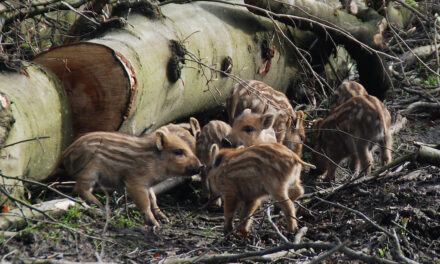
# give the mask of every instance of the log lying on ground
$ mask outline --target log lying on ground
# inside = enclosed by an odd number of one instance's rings
[[[139,14],[129,15],[125,27],[109,30],[98,38],[81,43],[60,47],[37,56],[34,61],[52,70],[60,79],[67,92],[73,110],[73,127],[76,135],[95,130],[117,130],[138,135],[148,129],[154,129],[168,122],[216,107],[224,101],[234,81],[199,65],[194,60],[198,57],[207,65],[220,69],[222,65],[227,69],[230,64],[232,74],[244,79],[254,79],[263,80],[278,90],[285,91],[298,70],[291,50],[274,36],[274,26],[270,20],[255,15],[240,7],[233,7],[215,3],[193,3],[182,5],[168,4],[161,9],[164,16],[150,19]],[[267,43],[274,46],[275,52],[269,68],[261,76],[257,73],[265,61],[263,49],[267,48]],[[184,55],[186,50],[196,56]]]
[[[439,48],[440,50],[440,45],[429,45],[425,46],[417,47],[409,51],[408,51],[401,55],[400,60],[401,58],[404,67],[407,68],[411,66],[417,62],[417,57],[422,60],[425,60],[436,52],[436,48],[438,52]]]
[[[4,213],[0,213],[0,230],[5,230],[13,226],[18,229],[22,228],[26,223],[27,219],[38,219],[43,217],[43,213],[48,214],[54,217],[64,214],[70,207],[75,205],[77,203],[65,198],[61,199],[52,200],[38,204],[33,205],[32,207],[40,211],[33,210],[29,208],[17,208]]]
[[[377,12],[372,9],[364,9],[355,16],[344,11],[333,8],[325,3],[309,0],[296,0],[292,1],[278,0],[245,0],[246,4],[269,10],[278,15],[272,17],[289,25],[297,27],[304,30],[309,30],[320,36],[322,41],[326,41],[330,46],[333,43],[343,45],[353,59],[357,61],[360,78],[360,82],[365,86],[369,93],[383,99],[386,91],[389,87],[390,81],[387,75],[387,70],[378,54],[366,49],[362,44],[369,46],[374,49],[380,49],[383,44],[383,33],[387,26],[386,19],[380,16]],[[266,13],[251,7],[247,8],[252,12],[266,16]],[[338,29],[332,30],[303,19],[309,19],[327,26]],[[352,37],[348,37],[344,33],[349,33]]]
[[[57,78],[40,66],[31,64],[24,64],[20,73],[4,71],[0,73],[0,119],[9,118],[15,121],[9,123],[10,127],[4,127],[9,124],[0,120],[0,125],[6,134],[0,145],[0,170],[3,175],[16,176],[38,180],[44,179],[54,168],[58,156],[65,147],[71,142],[72,137],[70,107],[65,94]],[[19,196],[22,192],[22,182],[0,177],[0,184],[13,196]],[[6,197],[0,193],[0,206],[5,201]]]

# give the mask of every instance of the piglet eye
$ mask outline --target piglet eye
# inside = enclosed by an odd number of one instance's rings
[[[174,155],[179,156],[184,155],[184,150],[182,149],[175,149],[173,152]]]
[[[251,133],[255,131],[255,128],[251,126],[245,126],[242,130],[247,133]]]

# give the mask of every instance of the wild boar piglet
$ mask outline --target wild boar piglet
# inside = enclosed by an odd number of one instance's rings
[[[293,152],[285,146],[278,143],[264,143],[256,145],[234,149],[219,149],[215,143],[212,147],[210,154],[211,169],[208,175],[208,189],[212,190],[216,193],[220,193],[224,201],[224,215],[225,221],[224,230],[225,234],[229,234],[233,228],[233,217],[238,208],[240,208],[240,225],[238,228],[240,234],[248,235],[251,222],[251,217],[264,199],[270,197],[276,202],[283,212],[287,221],[287,227],[289,231],[294,231],[297,227],[296,215],[294,205],[294,201],[303,195],[304,190],[301,184],[300,175],[302,165],[313,167],[314,166],[303,161]]]
[[[277,142],[276,136],[273,127],[274,120],[275,118],[273,114],[269,113],[265,114],[261,114],[251,113],[251,109],[245,109],[240,116],[236,118],[230,132],[222,141],[222,146],[225,147],[250,146],[256,144],[271,142]]]
[[[344,81],[339,87],[335,89],[332,100],[332,108],[334,108],[338,106],[347,101],[353,97],[363,95],[368,95],[368,93],[364,87],[359,83],[354,81]]]
[[[212,120],[202,128],[201,132],[198,136],[196,142],[196,155],[200,160],[206,167],[201,171],[202,189],[202,196],[209,199],[211,194],[207,191],[206,186],[206,178],[210,168],[209,163],[209,155],[211,146],[214,144],[220,145],[223,138],[229,134],[231,130],[231,126],[228,124],[220,120]],[[221,204],[221,200],[216,200],[217,205]]]
[[[196,139],[201,132],[200,124],[199,123],[197,119],[193,117],[191,117],[189,123],[168,124],[159,128],[159,130],[163,130],[170,133],[177,135],[187,143],[193,151],[193,153],[196,153]]]
[[[300,146],[303,142],[298,143],[297,140],[305,137],[305,133],[298,130],[295,124],[297,124],[297,115],[285,94],[274,89],[262,81],[250,80],[237,83],[233,88],[226,102],[226,108],[229,118],[229,123],[232,125],[237,117],[247,108],[251,109],[252,113],[266,114],[270,113],[274,115],[275,120],[274,121],[273,128],[276,134],[277,142],[285,145],[296,153],[301,156],[299,144]]]
[[[317,166],[316,174],[327,173],[326,180],[334,180],[337,166],[343,159],[349,158],[349,166],[353,173],[358,173],[364,171],[370,174],[373,161],[372,149],[375,144],[379,145],[381,149],[383,163],[387,164],[391,162],[392,137],[390,132],[391,118],[389,113],[383,103],[379,101],[376,97],[368,95],[354,97],[334,109],[332,113],[325,119],[320,118],[314,121],[312,129],[311,143],[314,150],[312,162]]]
[[[117,189],[121,190],[125,187],[128,195],[132,198],[147,224],[160,226],[154,216],[166,220],[166,216],[157,208],[156,199],[151,187],[156,184],[174,176],[190,176],[200,172],[202,165],[186,142],[178,136],[163,130],[157,131],[140,137],[114,132],[94,132],[86,134],[76,140],[66,149],[61,158],[68,173],[76,179],[74,191],[88,202],[103,206],[100,202],[92,193],[95,184],[107,191]]]

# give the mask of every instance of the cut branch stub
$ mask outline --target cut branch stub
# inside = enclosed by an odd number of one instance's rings
[[[171,56],[168,62],[167,67],[167,77],[170,82],[173,83],[177,82],[177,80],[181,77],[182,65],[180,64],[185,64],[185,59],[186,49],[179,41],[173,40],[170,41]]]
[[[228,73],[228,74],[232,72],[233,64],[232,58],[230,56],[226,56],[223,60],[221,66],[221,71],[222,71],[221,75],[222,77],[226,77],[227,75],[224,73]]]

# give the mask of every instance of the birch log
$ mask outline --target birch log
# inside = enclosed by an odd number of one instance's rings
[[[72,140],[71,118],[70,107],[65,94],[57,77],[40,66],[25,63],[20,73],[0,71],[0,112],[5,113],[6,110],[11,114],[13,122],[9,122],[10,127],[3,126],[6,135],[2,144],[0,142],[0,171],[2,175],[11,176],[18,176],[40,180],[49,175],[54,168],[57,158],[61,152]],[[22,182],[3,178],[0,174],[0,184],[13,196],[18,197],[23,191]],[[0,206],[7,199],[0,193]]]
[[[207,65],[220,69],[225,60],[231,62],[231,73],[243,79],[252,79],[263,80],[278,90],[285,91],[297,73],[297,65],[290,48],[276,35],[274,26],[270,20],[254,15],[244,8],[224,5],[216,3],[190,3],[183,5],[169,4],[160,9],[164,17],[150,19],[139,14],[129,15],[125,26],[119,29],[111,29],[95,39],[84,42],[57,48],[37,56],[34,61],[52,70],[60,79],[67,93],[73,112],[73,126],[75,135],[98,130],[119,130],[127,133],[139,135],[148,128],[153,129],[171,121],[216,107],[223,103],[235,81],[199,65],[191,56],[181,54],[183,47]],[[268,45],[275,48],[275,54],[263,75],[258,70],[267,64],[264,50]]]

